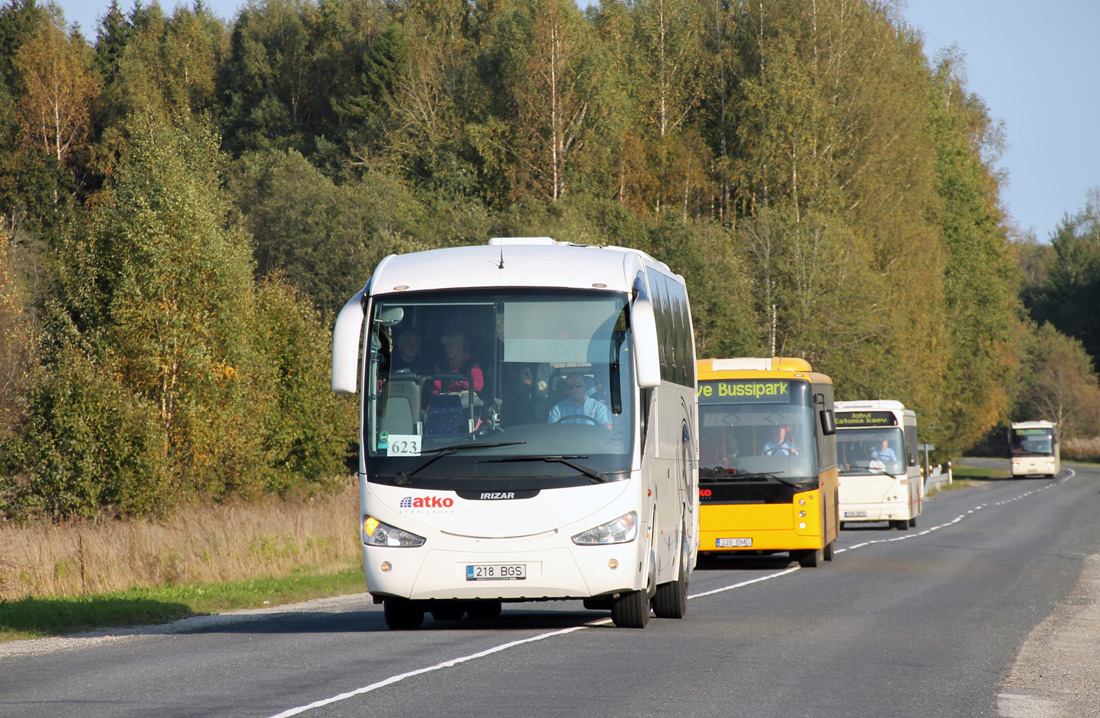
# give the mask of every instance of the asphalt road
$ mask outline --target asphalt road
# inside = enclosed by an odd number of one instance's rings
[[[439,623],[428,617],[420,631],[386,631],[381,610],[365,594],[254,613],[196,619],[140,631],[0,646],[0,716],[374,716],[775,716],[779,717],[998,716],[998,694],[1026,637],[1074,588],[1087,556],[1100,552],[1100,471],[1073,466],[1055,480],[991,480],[969,489],[943,492],[928,502],[916,528],[901,532],[879,525],[842,531],[835,561],[813,570],[771,558],[727,559],[700,567],[692,576],[688,617],[682,620],[652,619],[645,630],[615,629],[606,613],[584,611],[578,602],[507,605],[500,620]]]

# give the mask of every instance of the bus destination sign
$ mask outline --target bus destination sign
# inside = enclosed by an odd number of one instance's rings
[[[842,412],[838,411],[835,415],[835,422],[837,427],[860,427],[897,426],[897,418],[893,412],[885,411],[846,411]]]
[[[784,380],[764,380],[754,381],[715,380],[699,382],[698,396],[701,403],[779,403],[786,404],[791,403],[791,382]]]

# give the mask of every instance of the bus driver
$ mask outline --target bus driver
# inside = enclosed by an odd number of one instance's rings
[[[553,407],[550,411],[548,417],[548,423],[590,423],[603,426],[607,429],[612,429],[612,419],[608,407],[602,402],[587,395],[587,382],[583,373],[579,372],[572,372],[565,377],[566,385],[569,391],[568,396]]]

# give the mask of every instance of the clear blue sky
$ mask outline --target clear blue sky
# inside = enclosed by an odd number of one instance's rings
[[[1002,199],[1021,231],[1032,230],[1040,240],[1047,240],[1063,216],[1085,208],[1089,190],[1100,186],[1100,0],[908,0],[903,17],[925,34],[925,54],[933,58],[940,49],[955,45],[965,54],[969,90],[984,99],[990,116],[1004,123],[1008,147],[998,163],[1009,173],[1009,183],[1002,191]]]
[[[110,4],[110,0],[54,0],[55,3],[63,9],[66,20],[70,23],[79,23],[83,35],[94,44],[99,18],[104,15]],[[247,4],[247,0],[203,0],[203,4],[224,20],[232,20],[239,9]],[[158,4],[168,15],[178,6],[193,7],[193,0],[161,0]],[[125,13],[129,13],[138,3],[143,7],[153,5],[152,0],[143,0],[139,3],[132,0],[117,0],[119,7]],[[38,4],[45,5],[47,0],[38,0]]]
[[[1047,240],[1063,215],[1085,208],[1088,191],[1100,185],[1100,0],[905,0],[904,19],[924,33],[926,55],[933,58],[940,49],[956,45],[965,56],[969,90],[983,98],[992,117],[1004,123],[1007,147],[998,165],[1008,173],[1008,184],[1002,190],[1002,201],[1021,232],[1033,231],[1040,240]],[[103,14],[110,0],[57,0],[69,22],[78,22],[85,36],[94,42],[98,16]],[[245,0],[204,0],[216,15],[230,21]],[[159,4],[168,12],[183,3],[167,0]],[[132,9],[134,0],[119,0],[123,12]]]

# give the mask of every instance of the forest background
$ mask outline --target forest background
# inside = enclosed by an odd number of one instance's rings
[[[892,398],[917,410],[923,440],[946,460],[1001,432],[1009,419],[1046,418],[1060,422],[1070,454],[1100,456],[1100,393],[1094,368],[1100,344],[1100,192],[1066,217],[1048,241],[1015,234],[1001,206],[996,160],[1004,138],[979,97],[967,90],[960,58],[947,52],[930,61],[893,3],[870,0],[602,1],[581,12],[571,0],[256,0],[227,25],[198,3],[166,15],[158,5],[108,10],[91,40],[70,29],[58,7],[29,0],[7,0],[0,13],[0,520],[10,526],[71,521],[165,520],[194,505],[327,496],[343,491],[356,436],[355,404],[329,392],[330,330],[336,312],[387,254],[485,242],[489,236],[548,235],[560,240],[639,247],[666,263],[688,280],[699,357],[799,355],[835,379],[838,399]]]

